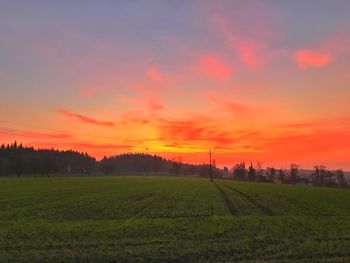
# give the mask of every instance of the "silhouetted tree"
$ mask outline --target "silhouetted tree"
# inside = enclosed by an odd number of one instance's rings
[[[253,181],[256,179],[256,172],[255,168],[254,168],[252,163],[251,163],[248,169],[248,180]]]
[[[172,164],[172,171],[175,175],[179,175],[181,173],[182,167],[182,160],[179,156],[177,159],[173,159]]]
[[[327,170],[325,166],[321,165],[318,165],[314,166],[315,171],[312,173],[311,177],[313,185],[324,186],[332,187],[337,185],[336,181],[338,181],[337,178],[337,170],[334,174],[332,171]]]
[[[18,176],[16,177],[21,177],[22,173],[23,173],[24,167],[23,157],[20,155],[15,155],[10,159],[11,161],[11,165],[13,172]],[[16,147],[17,149],[17,146]]]
[[[163,163],[163,159],[161,157],[154,155],[152,159],[152,169],[154,174],[157,175],[158,175],[158,174],[162,167]]]
[[[283,168],[279,169],[278,174],[278,178],[282,184],[283,183],[285,182],[285,174],[283,169],[281,169]]]
[[[37,176],[37,175],[40,171],[40,160],[37,158],[36,153],[34,153],[31,158],[30,161],[30,168],[33,175],[33,176]]]
[[[342,188],[346,188],[348,185],[345,179],[344,173],[343,171],[339,169],[340,170],[336,170],[335,173],[336,178],[338,186]]]
[[[334,180],[335,175],[332,171],[328,170],[325,173],[324,185],[329,187],[336,186],[335,179]]]
[[[54,169],[54,160],[52,158],[48,157],[47,157],[42,160],[42,174],[48,176],[46,177],[50,177],[50,175]]]
[[[222,171],[223,176],[225,177],[229,177],[230,173],[228,168],[225,166]]]
[[[110,158],[104,157],[100,162],[100,168],[102,172],[106,175],[108,175],[114,171],[114,167],[113,162]]]
[[[262,182],[265,181],[264,172],[263,174],[262,164],[261,162],[257,162],[256,166],[255,170],[256,168],[256,181]]]
[[[297,183],[299,179],[299,166],[296,164],[291,164],[290,175],[290,179],[291,183]]]
[[[243,161],[242,163],[236,164],[233,168],[233,176],[234,178],[242,180],[246,178],[247,171],[245,165],[245,164]]]
[[[275,180],[276,174],[276,169],[272,167],[267,167],[266,169],[266,173],[267,179],[269,182],[273,182]]]

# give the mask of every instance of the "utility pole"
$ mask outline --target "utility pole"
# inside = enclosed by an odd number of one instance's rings
[[[210,164],[209,168],[210,178],[210,182],[213,182],[212,169],[212,159],[211,148],[209,151],[209,156]]]

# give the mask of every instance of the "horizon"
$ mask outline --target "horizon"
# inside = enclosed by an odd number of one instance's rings
[[[141,154],[160,157],[167,161],[172,162],[180,162],[184,164],[191,165],[210,165],[209,157],[208,158],[206,161],[195,162],[191,162],[183,160],[181,156],[173,156],[170,158],[165,157],[156,153],[144,152],[122,152],[117,154],[105,155],[99,158],[97,158],[87,152],[81,151],[74,149],[64,149],[64,150],[56,148],[47,148],[35,147],[30,145],[26,145],[20,142],[15,141],[9,144],[0,143],[0,149],[2,146],[7,147],[13,147],[16,143],[16,148],[21,147],[29,149],[32,148],[36,151],[41,151],[39,150],[48,151],[57,151],[66,152],[64,151],[70,152],[68,151],[76,152],[80,154],[86,154],[91,157],[95,159],[95,161],[100,162],[105,158],[109,158],[117,156],[126,155]],[[300,171],[313,171],[316,166],[323,166],[322,162],[310,167],[304,167],[296,163],[290,163],[289,166],[283,167],[284,166],[279,167],[273,166],[264,166],[262,162],[258,161],[240,161],[236,163],[217,165],[215,157],[211,160],[215,162],[213,166],[220,169],[227,167],[230,171],[234,169],[236,165],[243,163],[246,165],[253,165],[254,168],[261,164],[261,168],[264,170],[271,168],[281,169],[286,171],[290,170],[292,165],[296,165]],[[341,170],[346,173],[350,173],[350,171],[345,169],[337,168],[330,169],[326,166],[324,168],[331,171]],[[211,152],[212,156],[215,153]],[[210,156],[208,152],[207,155]]]
[[[329,169],[342,169],[350,172],[350,114],[349,110],[350,56],[350,2],[345,0],[333,1],[251,1],[247,2],[237,1],[145,1],[119,2],[98,1],[94,2],[50,1],[4,1],[0,3],[0,124],[0,142],[6,144],[15,142],[32,147],[85,152],[97,159],[107,156],[136,152],[155,154],[167,159],[181,157],[184,163],[208,163],[208,150],[212,149],[217,166],[230,168],[235,164],[243,161],[247,163],[261,161],[264,167],[273,166],[288,169],[293,162],[304,169],[312,169],[314,165],[324,165]]]

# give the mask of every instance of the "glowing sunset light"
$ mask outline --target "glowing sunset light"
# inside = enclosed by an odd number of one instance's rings
[[[72,149],[86,152],[98,158],[128,152],[145,152],[171,158],[181,157],[184,162],[207,163],[208,149],[212,149],[217,164],[232,166],[239,161],[254,162],[261,161],[264,166],[288,167],[292,162],[308,168],[321,163],[330,168],[350,169],[350,78],[348,72],[350,61],[349,35],[350,29],[350,2],[346,1],[208,1],[145,1],[89,1],[83,4],[73,1],[31,1],[31,4],[17,1],[5,1],[0,4],[0,145],[17,141],[29,146],[45,148]],[[321,16],[317,13],[327,12],[327,16]]]

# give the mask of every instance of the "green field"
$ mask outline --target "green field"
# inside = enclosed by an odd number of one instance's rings
[[[230,261],[257,262],[350,262],[350,191],[344,190],[288,185],[248,183],[225,180],[217,180],[211,184],[207,179],[162,177],[131,177],[95,177],[14,178],[0,179],[0,262],[130,262],[141,261],[201,262],[205,261],[216,262]]]

